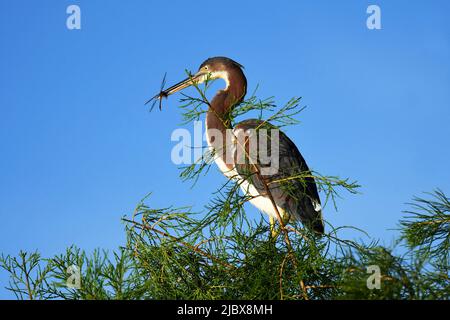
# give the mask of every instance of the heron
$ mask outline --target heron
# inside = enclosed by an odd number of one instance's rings
[[[237,161],[238,141],[244,141],[242,149],[249,151],[250,146],[248,140],[239,138],[262,127],[277,128],[266,121],[255,119],[244,120],[232,127],[229,118],[230,112],[244,100],[247,90],[247,80],[241,64],[227,57],[212,57],[203,62],[196,73],[170,87],[165,89],[148,101],[162,99],[191,86],[200,84],[210,80],[221,79],[225,80],[225,88],[219,90],[208,105],[205,121],[207,145],[215,152],[214,160],[222,173],[228,178],[238,181],[243,192],[248,198],[250,203],[269,216],[271,234],[276,237],[275,225],[277,220],[283,227],[286,223],[299,221],[305,226],[316,234],[320,235],[324,233],[324,227],[321,203],[316,183],[306,162],[296,146],[288,136],[280,130],[277,135],[278,167],[276,172],[262,174],[259,170],[258,163],[242,163]],[[289,183],[289,191],[283,186],[283,182],[300,173],[305,177],[301,179],[292,179]],[[272,150],[261,150],[261,144],[256,144],[256,160],[263,152],[266,156]],[[227,135],[231,130],[231,139],[227,139]],[[274,146],[266,144],[266,149]]]

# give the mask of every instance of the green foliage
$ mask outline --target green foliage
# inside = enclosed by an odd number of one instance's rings
[[[250,197],[240,193],[240,181],[230,180],[219,186],[206,207],[206,214],[193,213],[191,208],[152,208],[147,196],[137,207],[132,215],[123,218],[127,239],[123,247],[112,253],[97,250],[91,255],[75,247],[68,248],[65,253],[48,259],[41,258],[39,254],[22,252],[16,257],[1,255],[0,266],[10,274],[9,289],[20,299],[450,299],[449,271],[450,201],[440,189],[432,194],[432,199],[415,198],[404,220],[400,221],[401,235],[396,248],[386,248],[374,242],[368,244],[340,238],[342,227],[338,228],[328,225],[326,234],[320,237],[298,224],[284,225],[283,221],[278,221],[278,236],[273,237],[266,218],[250,219],[244,210]],[[235,108],[227,122],[234,124],[237,117],[254,110],[262,118],[266,112],[271,112],[270,122],[279,126],[297,123],[295,118],[301,110],[299,98],[292,99],[283,107],[277,108],[272,98],[260,100],[253,95]],[[341,191],[356,193],[359,186],[356,182],[333,176],[323,176],[313,171],[284,178],[287,190],[291,182],[314,178],[325,198],[335,205]],[[184,96],[182,110],[186,123],[200,118],[209,104],[206,98],[208,83],[203,87],[195,86],[200,98]],[[195,182],[202,175],[207,173],[214,158],[214,152],[209,152],[195,164],[182,168],[181,179]],[[368,289],[368,266],[378,266],[380,273],[380,289]],[[67,285],[73,274],[69,269],[76,266],[80,273],[80,286],[76,289]],[[402,255],[394,253],[402,250]]]
[[[421,248],[426,241],[418,242],[411,248],[409,243],[401,242],[408,250],[401,255],[396,255],[393,248],[382,247],[374,243],[364,244],[338,239],[336,228],[320,239],[299,225],[288,227],[292,250],[287,246],[283,237],[271,238],[267,222],[263,219],[249,222],[242,209],[231,218],[218,211],[204,217],[192,213],[186,208],[151,209],[142,201],[131,218],[124,218],[128,240],[124,247],[113,253],[98,250],[90,255],[75,247],[68,248],[65,253],[45,260],[37,253],[20,252],[18,257],[4,256],[0,257],[0,267],[9,272],[10,282],[8,289],[15,293],[18,299],[450,299],[450,282],[448,265],[442,264],[443,258],[448,252],[425,256]],[[381,271],[381,289],[367,289],[368,276],[367,267],[377,265]],[[67,287],[70,266],[79,266],[81,273],[81,287],[77,289]],[[432,202],[436,205],[436,200],[416,199],[421,204]],[[423,230],[413,229],[420,235],[427,231],[425,225]],[[409,218],[410,224],[422,221]],[[409,232],[406,227],[402,232]]]
[[[439,262],[443,266],[449,266],[450,256],[450,201],[441,190],[437,189],[434,193],[430,194],[433,198],[429,200],[416,197],[411,205],[411,210],[405,212],[409,215],[400,222],[402,229],[402,235],[407,244],[411,248],[417,248],[424,255],[438,258]]]

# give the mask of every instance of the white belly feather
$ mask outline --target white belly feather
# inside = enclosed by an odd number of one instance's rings
[[[249,183],[246,179],[242,178],[234,167],[230,170],[224,160],[222,156],[215,156],[215,162],[219,168],[219,169],[228,179],[232,179],[239,183],[242,190],[245,195],[251,196],[250,203],[266,214],[276,219],[277,219],[277,213],[270,198],[261,195],[253,185]],[[206,139],[209,147],[213,148],[210,142],[210,138],[208,135],[208,129],[206,125]],[[285,210],[277,205],[278,213],[283,217],[285,214]],[[232,146],[233,155],[236,149],[236,145],[235,140]],[[235,136],[240,134],[239,130],[233,130]]]

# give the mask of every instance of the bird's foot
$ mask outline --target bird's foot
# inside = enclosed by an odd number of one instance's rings
[[[280,233],[281,228],[276,228],[275,223],[276,225],[276,221],[274,217],[270,216],[269,218],[270,222],[270,225],[271,239],[276,239]],[[289,215],[284,215],[282,218],[283,227],[284,226],[286,226],[290,219]]]

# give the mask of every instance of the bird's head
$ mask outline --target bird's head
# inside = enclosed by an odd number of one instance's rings
[[[231,59],[226,57],[214,57],[206,60],[201,64],[197,72],[180,82],[162,91],[157,95],[148,101],[147,103],[155,99],[161,99],[193,85],[198,85],[208,80],[212,80],[222,78],[226,83],[225,91],[229,87],[230,81],[230,75],[238,73],[245,79],[242,70],[243,66]]]
[[[206,60],[201,64],[197,73],[198,74],[206,74],[204,81],[207,79],[217,79],[221,78],[221,79],[225,80],[228,89],[230,74],[233,73],[238,73],[243,74],[242,71],[243,66],[231,59],[226,57],[214,57]]]

